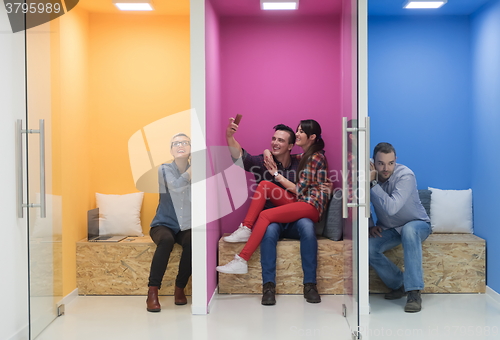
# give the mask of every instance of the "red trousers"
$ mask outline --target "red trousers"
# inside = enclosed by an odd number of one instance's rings
[[[295,194],[283,189],[272,182],[267,181],[263,181],[259,183],[246,216],[242,223],[245,226],[253,230],[249,239],[239,255],[239,256],[248,261],[259,245],[269,225],[275,222],[282,223],[294,222],[302,218],[308,218],[315,222],[319,220],[319,214],[316,208],[312,205],[305,202],[298,202]],[[271,209],[263,210],[267,198],[277,207]]]

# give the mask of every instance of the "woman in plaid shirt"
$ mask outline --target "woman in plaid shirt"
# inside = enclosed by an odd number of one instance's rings
[[[328,200],[329,193],[327,160],[324,154],[324,142],[321,136],[321,127],[316,121],[311,120],[302,120],[297,128],[295,144],[304,150],[299,164],[297,185],[288,180],[277,171],[276,165],[268,150],[264,152],[266,168],[285,189],[284,189],[269,181],[261,181],[254,194],[248,213],[240,226],[229,238],[239,242],[248,242],[241,252],[228,264],[216,268],[218,272],[233,274],[244,274],[248,272],[247,262],[259,245],[269,225],[274,222],[283,223],[293,222],[303,218],[309,218],[314,222],[318,222]],[[274,204],[275,208],[263,210],[267,198]]]

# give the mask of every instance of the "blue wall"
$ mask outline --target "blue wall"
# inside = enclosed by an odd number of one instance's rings
[[[369,114],[372,118],[372,146],[381,141],[392,142],[398,151],[398,161],[409,166],[415,171],[420,188],[431,186],[444,189],[464,189],[472,187],[474,200],[474,233],[487,241],[487,286],[500,293],[500,226],[500,219],[497,214],[500,209],[500,41],[500,0],[492,0],[470,16],[413,17],[405,16],[370,16],[369,21]]]
[[[443,189],[466,189],[471,187],[471,173],[473,164],[470,158],[472,152],[471,101],[471,77],[470,28],[468,16],[443,16],[439,17],[423,16],[414,17],[406,16],[369,16],[369,45],[368,54],[369,66],[369,114],[371,118],[371,136],[372,150],[376,143],[383,141],[393,143],[398,155],[398,162],[409,166],[416,174],[419,188],[435,187]]]
[[[500,0],[494,0],[473,14],[471,22],[473,79],[473,95],[474,101],[472,123],[473,123],[474,143],[472,157],[466,157],[474,164],[472,181],[474,200],[474,218],[475,234],[487,240],[487,286],[500,293],[500,234],[500,219],[498,213],[500,207],[500,51]]]

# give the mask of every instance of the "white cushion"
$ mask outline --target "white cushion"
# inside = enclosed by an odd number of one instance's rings
[[[111,195],[96,193],[96,202],[99,209],[99,235],[139,236],[143,236],[140,218],[140,214],[144,193],[140,192],[136,193],[121,195]]]
[[[431,199],[431,203],[430,216],[432,228],[434,233],[473,233],[472,208],[472,190],[442,190],[429,187],[432,192]]]

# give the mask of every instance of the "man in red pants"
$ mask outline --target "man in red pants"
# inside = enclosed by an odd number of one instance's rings
[[[318,247],[314,229],[314,224],[310,219],[304,218],[298,221],[290,223],[273,223],[264,236],[261,243],[261,259],[263,288],[262,305],[275,305],[276,269],[276,247],[278,239],[283,237],[299,239],[301,243],[301,257],[304,274],[304,296],[307,302],[314,303],[322,302],[316,286],[317,252]],[[296,155],[292,155],[291,151],[295,143],[295,132],[289,127],[283,124],[274,126],[275,131],[271,139],[270,151],[278,168],[280,175],[295,183],[297,179],[297,171],[300,159]],[[226,130],[226,137],[233,161],[242,158],[245,170],[254,174],[256,185],[263,180],[270,181],[280,186],[279,182],[275,180],[273,174],[269,173],[264,165],[264,154],[254,156],[249,154],[239,143],[234,136],[239,127],[231,117]],[[223,239],[227,242],[246,242],[252,233],[247,227],[240,225],[236,231]],[[265,209],[274,207],[269,200],[265,205]]]

